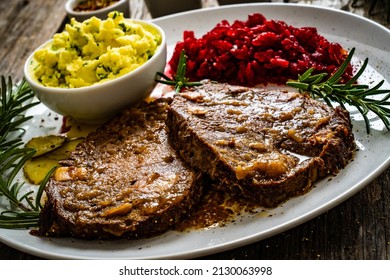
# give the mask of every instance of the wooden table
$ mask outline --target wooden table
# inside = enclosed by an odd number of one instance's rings
[[[233,250],[205,257],[203,259],[390,259],[390,169],[388,169],[361,191],[340,205],[325,213],[297,227],[275,236],[259,242]],[[27,57],[35,48],[48,39],[58,30],[62,30],[66,17],[64,9],[64,0],[13,0],[9,1],[0,1],[0,75],[11,75],[16,81],[21,79],[23,74],[23,65]],[[362,0],[352,1],[307,0],[302,2],[324,5],[334,4],[351,11],[370,18],[390,28],[390,24],[386,20],[388,1],[380,0],[370,15],[371,2]],[[0,243],[0,259],[40,259],[34,256],[21,252]],[[131,0],[132,17],[139,18],[151,18],[142,0]],[[203,6],[208,7],[218,5],[212,0],[204,0]],[[356,6],[352,7],[352,2],[356,2]]]

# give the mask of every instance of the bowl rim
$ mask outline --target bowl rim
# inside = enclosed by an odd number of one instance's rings
[[[118,0],[117,3],[115,3],[111,5],[97,10],[89,11],[76,11],[75,12],[74,7],[80,2],[84,0],[68,0],[65,4],[65,9],[67,13],[73,16],[92,15],[103,13],[110,10],[114,9],[118,6],[122,5],[125,1],[127,3],[130,1],[126,0]]]
[[[146,20],[142,20],[129,18],[125,18],[126,20],[130,20],[136,23],[148,25],[155,29],[160,33],[161,37],[161,42],[153,56],[147,61],[143,64],[137,68],[129,72],[122,75],[105,81],[100,83],[96,83],[91,85],[76,88],[72,88],[54,87],[45,86],[36,81],[32,74],[29,70],[30,66],[30,63],[33,58],[35,52],[50,43],[53,39],[48,40],[35,49],[28,57],[24,65],[24,76],[28,83],[39,89],[48,90],[52,92],[59,93],[67,92],[65,94],[80,92],[78,93],[86,92],[92,90],[96,88],[106,87],[119,82],[130,77],[130,76],[135,75],[156,60],[157,60],[160,55],[164,55],[166,50],[166,36],[164,31],[161,27],[154,23]]]

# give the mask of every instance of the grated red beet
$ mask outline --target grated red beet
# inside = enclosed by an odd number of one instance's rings
[[[247,21],[241,21],[237,20],[232,24],[225,20],[221,22],[201,38],[195,38],[194,31],[185,31],[183,35],[183,41],[176,44],[172,58],[169,62],[170,70],[168,74],[173,75],[178,63],[181,52],[183,48],[187,56],[187,70],[186,77],[192,80],[210,79],[216,81],[239,85],[252,86],[270,83],[283,84],[289,79],[296,79],[298,74],[301,74],[309,68],[314,67],[316,73],[323,72],[333,74],[349,54],[339,43],[332,43],[318,33],[315,27],[293,27],[282,21],[268,20],[261,14],[257,13],[249,15]],[[344,76],[345,81],[352,77],[352,68],[350,64]]]

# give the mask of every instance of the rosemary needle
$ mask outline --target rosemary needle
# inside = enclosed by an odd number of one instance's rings
[[[365,121],[367,133],[370,133],[370,121],[367,115],[370,111],[377,115],[382,121],[388,130],[390,130],[390,89],[380,89],[384,82],[383,80],[371,88],[367,85],[355,83],[362,74],[368,65],[368,58],[365,59],[359,70],[350,80],[345,83],[340,83],[341,79],[351,60],[356,48],[352,48],[346,59],[335,73],[325,80],[327,73],[322,73],[313,75],[314,68],[311,68],[301,75],[298,75],[297,81],[288,81],[287,85],[297,88],[302,93],[307,93],[314,98],[322,98],[329,106],[333,107],[332,102],[337,102],[341,107],[345,109],[345,104],[355,107],[360,113]],[[388,94],[381,98],[379,95]],[[379,98],[371,98],[375,96]]]
[[[25,162],[30,159],[35,153],[36,150],[22,147],[23,143],[21,136],[25,131],[21,126],[32,117],[25,116],[26,110],[40,103],[38,102],[32,102],[34,93],[25,80],[23,79],[17,87],[13,85],[11,77],[6,78],[1,75],[0,88],[0,197],[6,197],[10,204],[9,208],[0,213],[0,228],[27,228],[37,225],[40,211],[42,207],[40,202],[44,186],[55,169],[50,171],[42,182],[33,198],[35,192],[26,190],[23,182],[19,182],[15,178],[17,174],[21,171]]]
[[[176,73],[172,78],[169,78],[168,76],[161,72],[157,72],[156,75],[155,81],[159,83],[162,83],[168,85],[174,86],[174,88],[176,92],[180,92],[182,88],[187,87],[198,86],[202,84],[201,82],[190,82],[188,78],[185,77],[186,72],[186,68],[187,58],[183,49],[182,51],[179,60]]]

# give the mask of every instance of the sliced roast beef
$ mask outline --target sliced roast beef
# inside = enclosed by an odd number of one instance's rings
[[[318,179],[336,173],[350,161],[354,154],[355,144],[348,112],[340,108],[334,109],[320,102],[299,93],[280,90],[270,90],[232,86],[224,84],[207,83],[202,86],[189,89],[175,97],[170,106],[167,121],[173,145],[188,164],[205,172],[213,179],[219,181],[221,186],[230,192],[241,194],[255,201],[260,205],[266,207],[274,207],[292,197],[300,195],[308,191]]]
[[[59,168],[46,187],[47,201],[40,217],[39,234],[49,236],[69,236],[88,239],[101,238],[123,238],[146,237],[161,233],[175,226],[191,209],[198,201],[201,195],[203,186],[201,173],[191,168],[178,157],[176,151],[168,142],[168,133],[165,123],[168,105],[163,99],[150,104],[142,103],[135,107],[130,108],[88,136],[71,155],[65,166]]]

